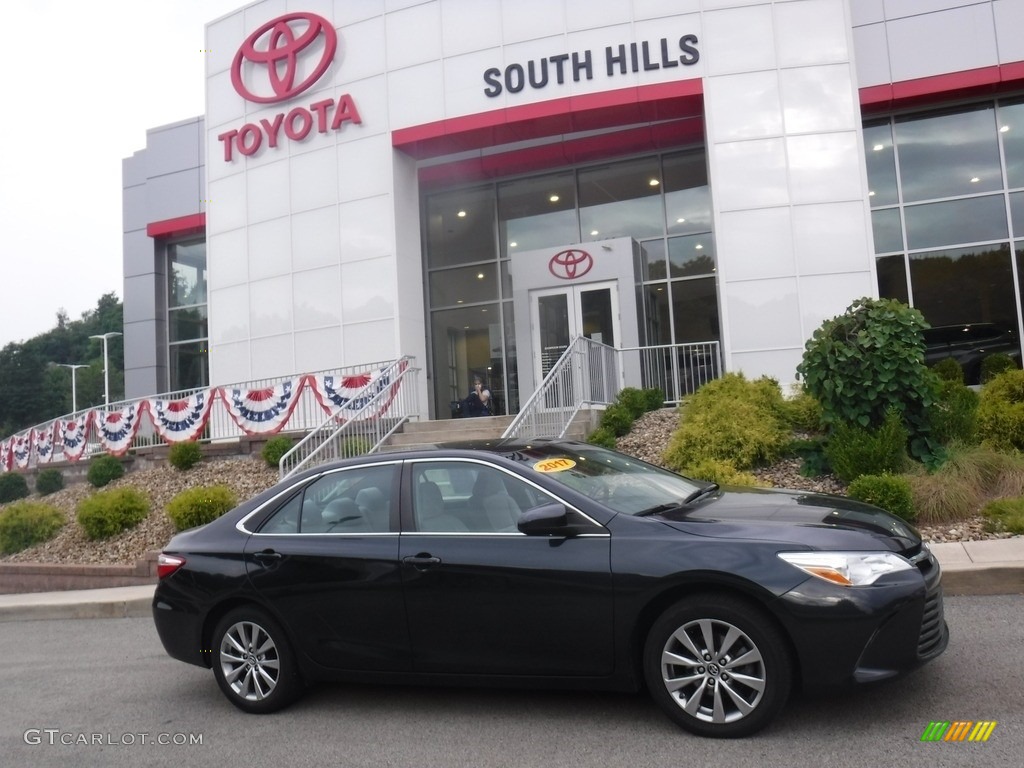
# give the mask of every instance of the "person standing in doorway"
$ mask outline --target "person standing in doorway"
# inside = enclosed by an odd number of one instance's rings
[[[471,417],[486,416],[492,415],[490,408],[490,393],[483,383],[482,377],[478,375],[474,375],[472,388],[465,402],[465,409],[466,415]]]

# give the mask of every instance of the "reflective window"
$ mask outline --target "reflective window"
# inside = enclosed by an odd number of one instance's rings
[[[962,243],[1006,238],[1008,234],[1006,220],[1005,200],[1002,194],[951,201],[908,206],[904,210],[906,222],[908,246],[910,250]]]
[[[641,273],[643,281],[662,280],[667,277],[666,250],[666,240],[660,239],[644,241],[640,246]]]
[[[998,131],[1002,141],[1007,173],[1007,187],[1012,188],[1024,187],[1024,103],[1019,102],[1015,103],[1009,102],[1000,105],[998,109]],[[1024,229],[1018,231],[1024,233]]]
[[[876,263],[879,297],[884,298],[895,299],[909,304],[906,274],[906,266],[905,257],[902,255],[878,257]]]
[[[925,115],[897,118],[895,128],[903,201],[907,202],[971,194],[1000,189],[1002,184],[995,118],[994,104],[988,103],[975,107]]]
[[[1017,315],[1009,248],[1007,244],[950,249],[913,254],[910,258],[911,279],[914,289],[914,303],[932,326],[941,326],[974,323],[990,323],[1013,328],[1017,328]]]
[[[702,278],[693,280],[678,280],[671,283],[675,332],[675,343],[700,342],[719,339],[720,330],[715,278]]]
[[[715,250],[713,236],[709,233],[701,235],[696,235],[685,237],[676,237],[668,239],[670,273],[672,277],[680,277],[713,274],[716,270]]]
[[[667,234],[672,235],[712,231],[711,202],[707,176],[706,154],[702,149],[664,157],[663,161]]]
[[[494,187],[437,193],[427,197],[428,265],[433,268],[494,259],[495,238],[494,225]]]
[[[502,358],[502,318],[499,303],[491,303],[431,312],[435,406],[436,412],[440,417],[456,413],[455,405],[469,397],[474,377],[479,376],[485,386],[491,393],[491,413],[505,414],[505,393]]]
[[[208,385],[210,380],[208,366],[208,342],[205,340],[189,342],[169,344],[169,366],[170,380],[175,385],[171,388],[176,391],[201,388]]]
[[[168,243],[167,323],[168,353],[168,387],[170,391],[179,391],[209,386],[207,300],[206,241]]]
[[[394,465],[367,466],[327,473],[305,487],[301,493],[290,499],[261,526],[259,533],[298,533],[303,534],[378,533],[389,532],[392,482],[394,475]]]
[[[169,275],[168,305],[172,307],[193,306],[207,303],[207,285],[206,246],[204,241],[186,243],[175,243],[168,246],[170,270]]]
[[[581,238],[583,242],[629,236],[640,239],[664,234],[664,222],[662,194],[662,175],[657,158],[646,158],[579,171],[579,189]]]
[[[880,253],[903,250],[902,225],[900,219],[900,210],[895,208],[872,211],[872,224],[875,252]]]
[[[534,250],[546,247],[579,242],[579,227],[577,219],[575,177],[573,171],[559,173],[502,183],[498,185],[498,213],[501,245],[504,254]]]
[[[888,121],[881,124],[868,125],[864,129],[864,142],[867,165],[867,171],[871,204],[877,206],[892,204],[898,202],[895,162],[891,127]]]
[[[432,271],[429,277],[431,301],[432,306],[439,307],[498,299],[497,262],[492,262],[469,267]]]
[[[1016,192],[1009,195],[1011,218],[1011,222],[1014,236],[1017,237],[1024,235],[1024,192]]]

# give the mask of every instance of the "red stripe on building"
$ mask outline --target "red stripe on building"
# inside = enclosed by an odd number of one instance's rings
[[[200,213],[154,222],[147,224],[147,235],[154,238],[163,237],[172,237],[185,236],[204,232],[206,227],[206,218],[205,213]]]

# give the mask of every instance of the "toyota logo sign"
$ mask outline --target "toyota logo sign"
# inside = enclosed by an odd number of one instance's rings
[[[585,251],[577,249],[571,249],[557,253],[549,260],[548,269],[553,276],[566,280],[571,280],[581,277],[589,272],[593,266],[594,261],[591,255]]]
[[[337,34],[331,23],[322,17],[312,13],[297,12],[283,15],[263,24],[244,41],[234,57],[231,69],[231,80],[236,91],[248,101],[259,103],[274,103],[290,99],[311,87],[324,73],[332,63],[337,47]],[[310,74],[299,82],[299,57],[322,37],[324,41],[320,59]],[[248,73],[256,80],[269,85],[269,93],[265,87],[251,89],[243,76],[243,68],[247,61],[253,66]]]

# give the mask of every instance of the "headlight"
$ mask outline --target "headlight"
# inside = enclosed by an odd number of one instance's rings
[[[811,575],[842,586],[863,586],[872,584],[883,575],[906,570],[913,570],[914,566],[906,559],[893,553],[866,552],[784,552],[777,554],[779,558]]]

